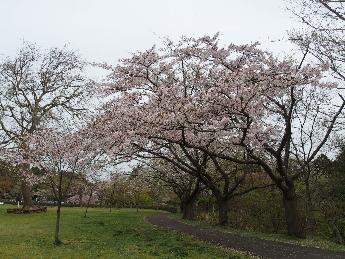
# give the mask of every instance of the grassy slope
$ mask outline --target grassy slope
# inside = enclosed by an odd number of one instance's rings
[[[111,213],[104,209],[91,209],[87,218],[82,218],[83,210],[78,208],[62,208],[62,221],[61,238],[64,244],[57,247],[52,244],[55,215],[55,208],[49,209],[48,213],[28,215],[12,215],[5,212],[6,206],[0,204],[0,258],[125,258],[230,258],[249,258],[233,251],[215,247],[192,239],[174,232],[156,229],[144,221],[145,216],[154,212],[149,210],[142,210],[137,213],[135,210],[127,209],[115,210]]]
[[[173,218],[177,219],[187,224],[199,226],[206,228],[216,229],[220,231],[237,234],[243,236],[254,237],[263,239],[276,241],[294,244],[305,246],[321,248],[328,250],[335,251],[340,251],[345,252],[345,245],[338,244],[329,240],[323,239],[319,237],[307,236],[307,238],[305,239],[294,238],[289,236],[286,234],[273,234],[257,232],[252,232],[240,230],[234,228],[221,226],[211,225],[211,226],[204,222],[196,220],[196,221],[183,220],[181,217],[181,214],[176,213],[168,215]]]

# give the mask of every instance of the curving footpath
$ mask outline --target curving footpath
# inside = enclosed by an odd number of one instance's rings
[[[237,250],[248,252],[253,255],[259,256],[260,258],[281,259],[289,258],[304,259],[345,259],[345,252],[335,252],[317,248],[301,246],[281,242],[265,240],[251,237],[244,237],[236,234],[228,233],[186,224],[174,219],[173,219],[162,213],[153,215],[146,217],[147,221],[154,225],[167,229],[173,230],[188,234],[198,239]]]

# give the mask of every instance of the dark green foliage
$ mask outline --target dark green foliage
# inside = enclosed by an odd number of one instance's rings
[[[315,187],[316,191],[316,202],[317,202],[322,223],[326,223],[327,229],[330,235],[337,243],[345,243],[345,149],[343,146],[340,152],[334,161],[329,160],[326,156],[320,156],[315,162],[315,169],[319,174],[319,178]]]
[[[3,200],[7,200],[11,199],[15,200],[17,198],[16,197],[20,195],[20,187],[16,178],[15,171],[16,170],[7,163],[2,161],[0,161],[0,201]]]

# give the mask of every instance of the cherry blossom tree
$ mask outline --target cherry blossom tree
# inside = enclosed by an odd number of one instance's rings
[[[194,175],[186,173],[177,167],[163,159],[153,159],[146,163],[147,167],[142,170],[143,177],[154,183],[161,182],[164,186],[172,191],[178,198],[180,202],[180,209],[182,213],[182,219],[194,220],[196,215],[195,216],[196,204],[197,200],[202,191],[206,189],[206,186],[202,184],[199,178]]]
[[[50,129],[42,129],[34,134],[28,135],[25,140],[28,144],[28,148],[22,151],[23,157],[22,163],[28,164],[32,167],[36,167],[42,170],[44,178],[49,182],[52,191],[57,202],[57,213],[55,231],[55,238],[54,242],[56,245],[61,244],[59,235],[60,229],[61,206],[70,190],[73,186],[75,180],[85,177],[89,174],[94,174],[104,166],[104,160],[99,158],[103,153],[90,152],[92,144],[90,139],[83,132],[63,133]]]
[[[68,119],[72,118],[75,124],[78,115],[85,115],[85,102],[88,98],[87,94],[90,84],[83,74],[83,70],[85,63],[78,55],[75,51],[70,50],[65,47],[61,49],[53,48],[45,52],[40,51],[34,44],[25,43],[15,58],[6,58],[0,62],[0,141],[1,147],[9,149],[21,149],[25,148],[26,144],[23,139],[26,134],[31,134],[38,130],[44,126],[55,124],[66,124]],[[20,176],[24,203],[23,210],[28,210],[33,209],[31,187],[28,180],[30,173],[28,170],[21,170],[22,174]]]
[[[257,176],[257,168],[248,165],[244,166],[208,155],[206,152],[198,149],[187,148],[180,144],[166,142],[160,146],[157,146],[157,142],[151,139],[150,147],[140,147],[140,150],[152,155],[150,156],[144,156],[140,154],[136,156],[148,158],[159,158],[165,162],[159,167],[154,167],[160,172],[162,180],[165,177],[171,184],[175,181],[175,188],[180,182],[179,192],[185,190],[183,197],[183,202],[187,208],[186,213],[192,217],[194,213],[189,213],[192,209],[196,198],[205,187],[209,188],[216,199],[218,210],[218,221],[220,225],[228,225],[228,213],[232,210],[229,206],[231,200],[236,197],[242,195],[259,188],[265,188],[271,185],[270,180],[265,177],[261,177],[260,182]],[[180,178],[185,178],[184,181],[179,181],[176,176],[180,174]],[[191,193],[189,189],[191,183],[194,188]],[[132,144],[138,147],[137,143]],[[198,186],[199,185],[204,185],[204,187]],[[193,179],[196,180],[195,184]]]
[[[176,139],[163,138],[159,134],[155,135],[152,131],[154,123],[154,119],[148,117],[153,115],[150,110],[145,110],[140,105],[136,111],[135,105],[131,99],[123,98],[126,100],[117,100],[111,111],[109,110],[102,116],[97,119],[93,124],[90,131],[100,133],[99,142],[106,150],[109,146],[108,154],[113,152],[118,157],[122,152],[124,158],[129,157],[137,159],[145,159],[160,158],[191,177],[198,178],[200,182],[212,190],[212,192],[217,199],[219,216],[219,224],[224,225],[228,224],[228,220],[229,204],[230,200],[237,196],[259,188],[264,188],[270,185],[266,178],[257,186],[258,181],[252,181],[253,174],[255,174],[255,170],[244,170],[243,166],[233,166],[219,158],[207,154],[202,150],[194,148],[189,148],[180,143],[176,143]],[[147,124],[150,129],[144,129],[142,123]],[[129,117],[133,113],[139,117]],[[246,183],[247,188],[242,188],[243,183]],[[116,122],[112,122],[112,118],[116,118]],[[167,174],[172,172],[170,170],[166,170]]]
[[[88,191],[87,196],[87,198],[84,204],[85,204],[85,209],[84,216],[86,219],[88,211],[90,205],[95,205],[98,203],[99,197],[99,188],[101,187],[100,184],[100,179],[99,175],[92,175],[94,176],[90,178],[92,179],[87,180],[86,185],[87,188],[85,189]]]
[[[109,149],[126,150],[130,153],[145,152],[161,156],[177,146],[190,161],[185,165],[189,170],[192,165],[200,171],[196,158],[211,162],[221,175],[228,175],[219,166],[218,160],[229,161],[236,164],[259,166],[282,192],[285,214],[289,235],[304,237],[303,223],[298,213],[297,200],[294,183],[300,176],[304,169],[319,153],[329,138],[345,105],[342,97],[336,102],[335,84],[323,82],[323,72],[329,68],[325,65],[315,66],[290,59],[279,60],[269,53],[258,49],[258,44],[220,47],[217,35],[213,37],[204,37],[197,39],[183,37],[177,44],[167,40],[163,48],[158,49],[154,47],[144,52],[140,52],[127,59],[122,60],[121,64],[113,68],[108,65],[102,66],[112,70],[108,83],[104,85],[104,92],[116,97],[105,105],[103,114],[98,121],[99,133],[103,131],[104,145],[108,145]],[[313,118],[319,126],[317,136],[313,135],[304,146],[310,147],[307,159],[296,168],[291,167],[291,155],[301,156],[302,144],[296,134],[298,130],[304,133],[315,130],[309,124],[311,118],[299,120],[309,95],[319,91],[324,101],[321,106],[317,95],[310,104],[309,114],[313,116],[316,109],[321,111]],[[163,157],[177,166],[181,166],[177,157],[172,153]],[[235,181],[235,188],[241,181]],[[230,186],[229,178],[224,177]],[[193,157],[194,152],[201,152]],[[203,162],[204,169],[208,162]],[[205,178],[204,185],[208,182]]]

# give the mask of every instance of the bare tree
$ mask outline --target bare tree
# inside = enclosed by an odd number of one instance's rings
[[[297,1],[290,1],[289,9],[298,19],[304,26],[303,29],[291,31],[290,36],[291,41],[298,45],[303,52],[305,57],[309,57],[322,64],[329,64],[333,77],[336,78],[339,84],[338,89],[345,89],[345,1],[339,0],[334,1],[326,0],[299,0]],[[303,131],[301,126],[309,124],[312,129],[317,129],[321,125],[316,125],[317,119],[321,112],[320,108],[312,111],[310,103],[306,102],[304,108],[305,114],[299,116],[299,128],[296,132],[300,141],[292,146],[298,163],[307,161],[312,153],[311,151],[315,144],[311,141],[319,132],[315,130],[308,132]],[[304,168],[303,176],[305,185],[306,201],[307,223],[314,224],[313,208],[313,204],[311,196],[310,181],[313,172],[309,162]],[[315,100],[315,94],[311,94],[310,99]],[[339,114],[339,119],[344,115]]]
[[[0,142],[3,147],[13,149],[25,147],[24,135],[33,133],[44,125],[59,124],[65,124],[69,118],[75,124],[74,117],[83,115],[85,111],[84,106],[87,90],[90,85],[88,80],[83,75],[83,70],[86,63],[79,57],[75,51],[69,50],[65,47],[61,49],[53,48],[45,52],[40,51],[34,44],[25,43],[14,58],[7,58],[0,62]],[[33,208],[31,187],[27,177],[28,169],[25,174],[20,175],[22,192],[24,203],[23,209],[28,209]]]
[[[319,62],[329,64],[334,76],[338,79],[342,81],[340,88],[344,88],[345,74],[345,1],[339,0],[335,1],[323,0],[295,0],[290,2],[289,8],[294,15],[305,25],[304,29],[290,32],[290,39],[297,44],[303,51],[308,53],[314,57]]]

